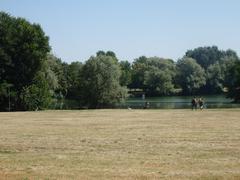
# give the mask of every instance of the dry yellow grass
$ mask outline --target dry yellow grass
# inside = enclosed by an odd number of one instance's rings
[[[23,112],[9,113],[0,113],[0,179],[143,179],[240,179],[240,109],[226,109],[224,110],[207,110],[203,111],[179,110],[101,110],[67,111]]]

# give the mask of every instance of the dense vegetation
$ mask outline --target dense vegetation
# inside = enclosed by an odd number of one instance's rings
[[[155,96],[179,94],[189,95],[200,94],[213,94],[227,92],[227,96],[237,102],[240,101],[240,63],[239,58],[234,50],[219,50],[217,46],[205,47],[200,47],[186,52],[185,56],[180,59],[176,62],[170,59],[155,57],[148,57],[142,56],[134,60],[132,64],[127,61],[120,61],[112,51],[105,52],[100,51],[83,63],[79,62],[74,62],[67,64],[50,53],[49,38],[47,37],[39,24],[32,24],[22,18],[16,18],[0,11],[0,111],[13,110],[32,110],[52,108],[62,108],[65,100],[77,102],[76,107],[93,108],[113,107],[116,103],[120,102],[126,98],[128,93],[134,95],[145,93],[148,96]]]

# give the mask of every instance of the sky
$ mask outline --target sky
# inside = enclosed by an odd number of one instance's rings
[[[17,17],[23,17],[32,23],[36,23],[40,24],[46,35],[50,38],[49,42],[52,48],[52,53],[66,62],[79,61],[83,62],[100,50],[109,50],[114,51],[120,60],[127,60],[131,62],[135,59],[143,55],[150,57],[155,56],[169,58],[176,60],[182,57],[187,50],[202,46],[210,46],[215,45],[224,50],[231,48],[240,54],[240,0],[0,0],[0,10]]]

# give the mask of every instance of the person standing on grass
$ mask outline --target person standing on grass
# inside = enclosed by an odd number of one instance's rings
[[[199,106],[201,110],[202,110],[204,106],[204,102],[202,98],[200,97],[198,101]]]
[[[197,110],[197,101],[196,97],[194,97],[191,102],[192,106],[192,110],[195,110],[193,109]]]

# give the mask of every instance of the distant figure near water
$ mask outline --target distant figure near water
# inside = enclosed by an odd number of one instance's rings
[[[149,102],[145,102],[144,109],[148,109],[150,107],[150,103]]]
[[[197,105],[198,103],[196,97],[194,97],[191,102],[192,106],[192,110],[195,110],[193,109],[197,110]]]
[[[204,102],[202,98],[199,98],[198,102],[200,110],[201,109],[202,110],[204,106]]]
[[[196,97],[194,97],[191,102],[192,108],[192,110],[197,110],[198,106],[200,109],[201,110],[203,110],[204,106],[204,102],[203,98],[200,97],[198,100]]]

